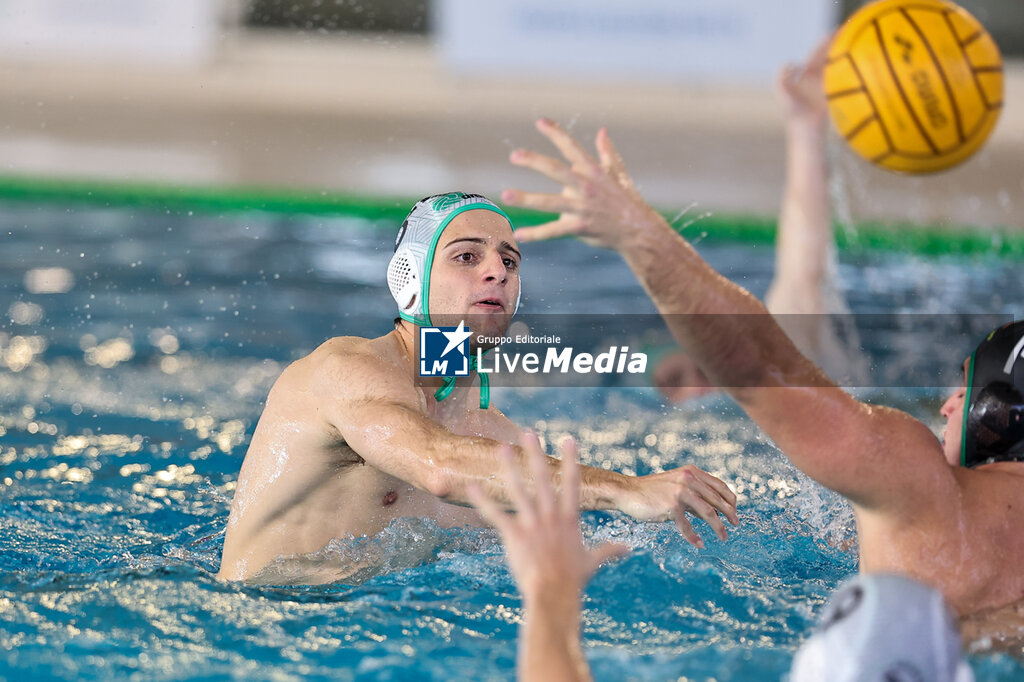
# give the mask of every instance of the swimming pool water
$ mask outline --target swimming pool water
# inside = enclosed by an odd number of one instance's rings
[[[389,331],[394,308],[383,281],[393,235],[360,220],[262,214],[203,215],[10,203],[0,207],[0,484],[0,678],[477,680],[512,679],[520,604],[492,530],[440,529],[428,521],[401,519],[376,539],[338,539],[320,553],[326,562],[357,553],[380,561],[348,584],[311,587],[247,586],[215,579],[236,474],[268,389],[284,366],[334,334],[380,335]],[[599,572],[585,595],[586,653],[598,680],[779,680],[832,588],[856,569],[852,515],[842,500],[799,475],[728,399],[717,397],[679,407],[666,407],[651,389],[496,388],[493,399],[515,422],[535,427],[549,442],[566,432],[580,438],[584,462],[639,474],[691,462],[727,480],[740,495],[742,525],[722,544],[702,528],[708,548],[701,552],[684,543],[672,525],[640,523],[613,513],[584,514],[587,537],[626,542],[633,554]],[[994,260],[930,260],[893,254],[843,257],[839,281],[854,312],[1012,312],[1021,283],[1016,264]],[[653,310],[618,257],[571,242],[525,247],[524,312],[635,313]],[[761,296],[773,267],[771,249],[737,245],[699,246],[711,262]],[[861,389],[867,396],[895,404],[939,428],[940,389]],[[981,681],[1023,679],[1024,666],[1001,654],[971,659]]]

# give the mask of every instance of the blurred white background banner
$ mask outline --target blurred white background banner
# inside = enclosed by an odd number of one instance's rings
[[[810,49],[835,26],[839,7],[831,0],[487,0],[436,0],[435,25],[441,51],[450,68],[464,73],[494,73],[624,79],[746,84],[772,77],[783,63],[804,58]]]
[[[129,59],[162,64],[190,64],[210,59],[214,51],[223,9],[222,0],[0,0],[0,52],[7,58],[42,60],[58,60],[111,61]]]

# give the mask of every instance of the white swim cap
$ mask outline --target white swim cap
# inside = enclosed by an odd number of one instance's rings
[[[515,230],[513,223],[498,206],[481,195],[458,192],[451,192],[424,198],[417,202],[402,224],[395,242],[395,252],[387,269],[387,280],[390,291],[399,306],[401,318],[420,326],[432,326],[428,303],[429,293],[429,277],[437,243],[443,231],[453,218],[464,211],[480,209],[492,211],[504,217]],[[516,311],[520,304],[517,298]]]
[[[789,682],[974,682],[973,672],[963,657],[960,636],[952,616],[940,592],[915,580],[897,574],[865,574],[853,578],[837,589],[822,614],[814,633],[799,649],[794,659]]]

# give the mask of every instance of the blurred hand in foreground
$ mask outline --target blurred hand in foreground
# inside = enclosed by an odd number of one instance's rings
[[[562,457],[557,478],[560,492],[552,483],[546,459],[534,434],[524,434],[521,441],[533,481],[531,494],[517,467],[513,465],[511,447],[502,451],[504,475],[509,486],[516,514],[509,514],[475,487],[470,489],[470,499],[481,515],[498,530],[506,547],[506,557],[512,573],[523,595],[525,614],[520,639],[518,670],[520,680],[585,680],[591,677],[579,641],[580,601],[583,590],[592,575],[605,560],[628,553],[625,546],[606,542],[590,550],[584,545],[579,519],[580,476],[576,444],[569,438],[561,447]]]

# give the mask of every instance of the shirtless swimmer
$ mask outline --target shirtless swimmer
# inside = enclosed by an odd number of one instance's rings
[[[415,380],[417,325],[456,325],[465,318],[477,337],[501,338],[518,306],[520,255],[509,218],[494,204],[480,195],[453,193],[425,198],[415,205],[400,230],[388,274],[389,286],[401,310],[395,330],[380,338],[335,337],[287,368],[272,388],[241,468],[227,527],[219,577],[234,580],[251,579],[279,557],[300,557],[324,548],[332,539],[376,535],[397,517],[428,517],[445,527],[485,524],[469,504],[467,489],[472,483],[503,505],[512,503],[497,455],[502,444],[518,444],[522,431],[491,404],[486,384],[477,387],[474,376],[419,386]],[[639,478],[585,466],[581,471],[580,509],[619,510],[641,520],[674,520],[687,540],[700,548],[703,543],[684,514],[689,512],[705,520],[722,540],[727,535],[720,514],[736,525],[735,496],[723,482],[691,465]],[[343,578],[344,570],[299,576],[302,582],[321,582]],[[516,449],[514,464],[527,476],[521,449]],[[558,466],[548,466],[557,487]]]
[[[598,132],[596,158],[553,121],[541,119],[536,126],[560,151],[564,160],[522,150],[512,153],[512,162],[540,172],[562,185],[560,193],[545,194],[506,190],[505,203],[562,214],[555,221],[520,231],[520,239],[532,241],[571,235],[619,251],[645,288],[676,338],[712,382],[725,389],[799,470],[852,502],[859,536],[860,571],[902,573],[939,589],[961,618],[1024,600],[1024,533],[1018,520],[1024,484],[1024,320],[993,331],[964,364],[964,383],[941,408],[947,424],[941,443],[926,425],[900,410],[860,402],[834,384],[796,348],[762,304],[747,291],[719,274],[640,196],[606,130]]]

